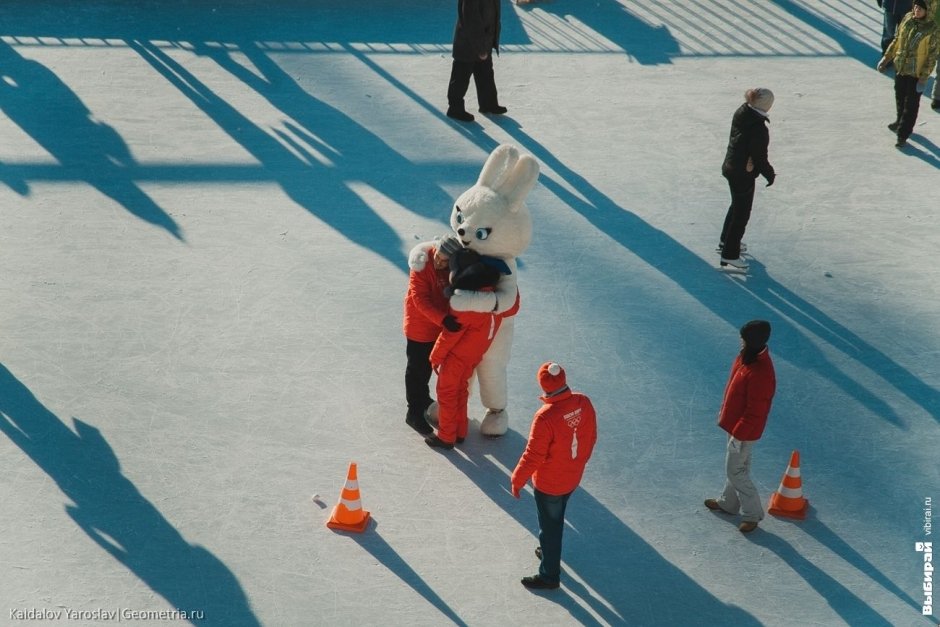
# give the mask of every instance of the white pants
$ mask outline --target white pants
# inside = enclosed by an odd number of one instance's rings
[[[753,441],[741,441],[729,436],[726,452],[726,467],[727,479],[722,494],[717,500],[720,507],[725,511],[732,514],[740,513],[743,521],[750,522],[758,522],[763,519],[764,515],[759,494],[749,475],[750,471]]]

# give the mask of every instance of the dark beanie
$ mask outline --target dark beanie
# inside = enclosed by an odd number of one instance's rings
[[[771,333],[771,326],[769,322],[762,320],[752,320],[743,325],[740,330],[740,335],[745,344],[741,354],[745,363],[753,363],[756,359],[757,355],[765,348]]]
[[[926,0],[913,0],[913,5],[919,6],[924,9],[928,11],[928,8]]]

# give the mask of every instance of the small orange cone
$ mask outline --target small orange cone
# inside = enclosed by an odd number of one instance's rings
[[[357,466],[355,462],[351,462],[348,469],[347,478],[338,503],[334,508],[330,517],[326,524],[328,528],[356,532],[363,532],[369,524],[370,512],[364,511],[361,504],[357,475]]]
[[[769,513],[773,515],[801,519],[805,519],[809,501],[802,496],[802,484],[800,470],[800,461],[799,452],[794,450],[791,455],[790,462],[778,489],[771,496],[768,507]]]

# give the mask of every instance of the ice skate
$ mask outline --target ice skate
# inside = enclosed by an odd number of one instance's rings
[[[722,256],[720,259],[720,267],[730,267],[734,269],[741,270],[746,270],[749,268],[749,264],[743,258],[729,259]]]
[[[747,252],[748,248],[746,243],[741,242],[740,247],[740,253],[743,254]],[[720,243],[715,247],[715,252],[719,254],[723,252],[724,244]]]

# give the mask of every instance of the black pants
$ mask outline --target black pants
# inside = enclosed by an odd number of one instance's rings
[[[405,373],[406,398],[409,415],[422,416],[424,411],[429,407],[432,402],[429,389],[429,385],[432,369],[429,359],[435,342],[419,342],[408,339],[406,349],[407,363]]]
[[[918,79],[914,76],[902,75],[895,75],[895,90],[898,128],[897,132],[898,138],[906,140],[912,133],[919,111],[921,94],[917,92]]]
[[[727,212],[720,239],[722,246],[722,257],[726,259],[736,259],[740,257],[740,247],[751,212],[755,188],[755,178],[748,174],[743,176],[738,175],[726,176],[728,181],[731,194],[731,203]]]
[[[483,110],[491,110],[498,105],[497,89],[495,83],[492,54],[485,59],[474,62],[465,62],[453,60],[452,69],[447,96],[449,108],[458,111],[465,111],[464,98],[468,89],[471,76],[473,77],[476,89],[479,108]]]

